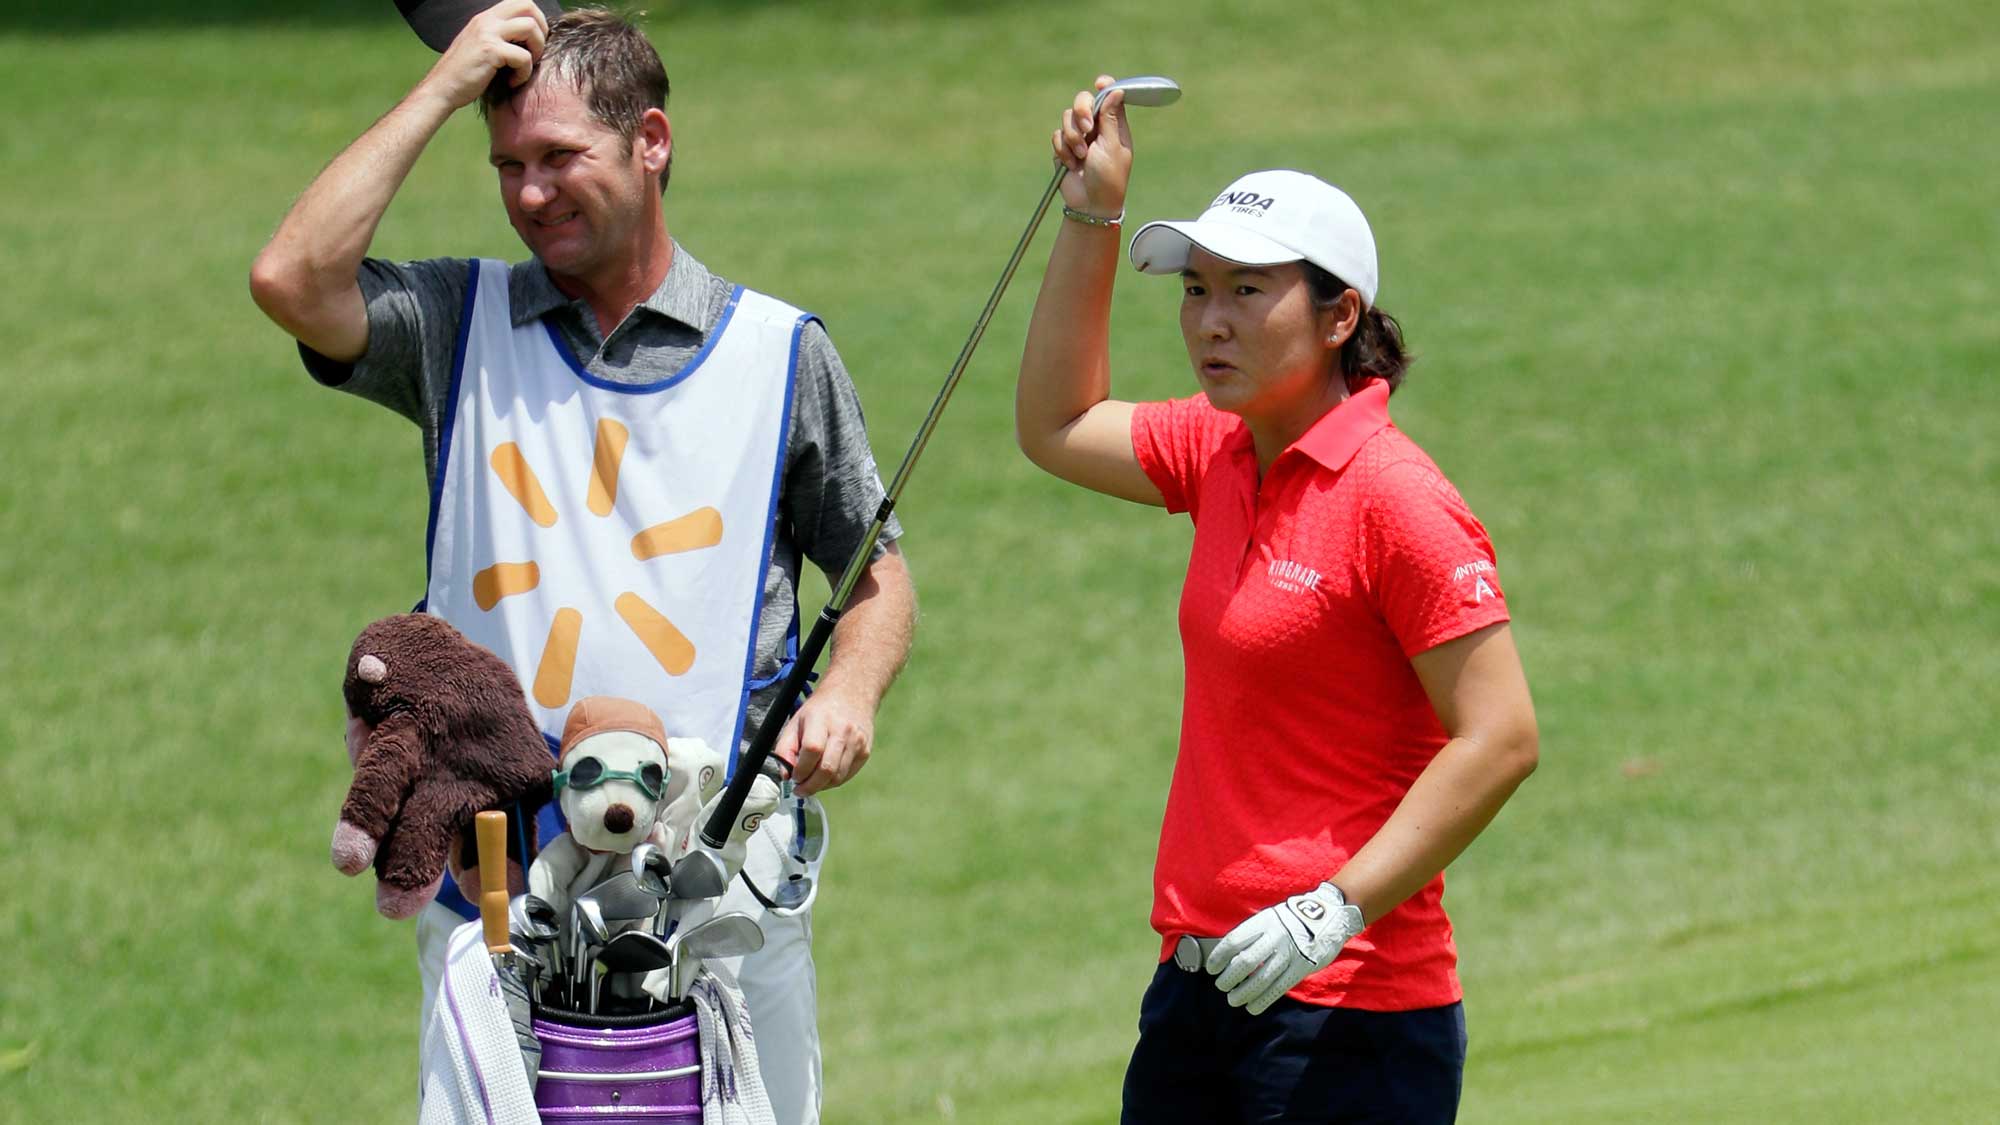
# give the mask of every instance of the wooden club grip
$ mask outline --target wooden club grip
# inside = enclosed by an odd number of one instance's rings
[[[481,889],[479,907],[485,941],[490,953],[505,953],[511,950],[508,922],[508,910],[506,842],[507,820],[505,812],[489,810],[477,813],[475,820]]]

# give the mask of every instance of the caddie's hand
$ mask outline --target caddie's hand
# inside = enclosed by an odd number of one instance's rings
[[[1114,92],[1093,112],[1096,92],[1115,82],[1110,75],[1099,75],[1091,90],[1079,91],[1063,115],[1061,127],[1051,135],[1056,160],[1069,170],[1060,187],[1067,206],[1104,218],[1118,217],[1124,209],[1132,159],[1130,130],[1122,91]]]
[[[420,85],[457,109],[476,101],[502,69],[513,71],[509,84],[518,87],[528,81],[541,54],[548,31],[547,19],[533,0],[504,0],[469,20]]]
[[[792,777],[797,795],[808,796],[845,784],[865,766],[871,751],[875,710],[824,686],[815,692],[785,726],[772,752],[785,760],[795,762]]]
[[[1205,966],[1232,1006],[1245,1007],[1253,1015],[1263,1012],[1307,976],[1331,964],[1342,947],[1365,926],[1358,908],[1347,904],[1338,888],[1328,881],[1315,889],[1259,911],[1222,938],[1209,955]]]

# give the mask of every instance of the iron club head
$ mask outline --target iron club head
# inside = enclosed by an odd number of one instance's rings
[[[661,896],[649,892],[642,880],[629,870],[619,871],[602,881],[587,894],[598,905],[602,918],[611,922],[631,921],[652,918],[658,911],[661,904]]]
[[[672,896],[677,899],[702,899],[719,897],[726,888],[726,878],[720,858],[698,846],[674,865],[669,878]]]
[[[705,959],[740,956],[756,952],[763,947],[765,938],[761,928],[747,915],[733,912],[714,916],[678,934],[672,942],[673,956],[669,995],[674,999],[684,998]]]
[[[579,935],[590,945],[603,945],[610,937],[604,913],[592,892],[578,897],[575,903],[576,913],[579,920]]]
[[[510,903],[510,931],[537,945],[555,938],[560,930],[557,913],[551,904],[532,894],[524,894],[515,897]]]
[[[645,931],[634,930],[617,934],[600,951],[598,961],[609,973],[627,973],[642,974],[666,967],[671,963],[673,952],[668,943]]]
[[[658,899],[666,899],[670,892],[669,872],[670,863],[666,854],[659,846],[650,842],[645,842],[637,846],[631,854],[631,871],[642,890]]]
[[[1118,80],[1096,93],[1093,110],[1102,106],[1106,97],[1115,90],[1123,94],[1125,104],[1129,106],[1160,107],[1170,105],[1179,100],[1183,91],[1173,79],[1162,76],[1137,76]]]

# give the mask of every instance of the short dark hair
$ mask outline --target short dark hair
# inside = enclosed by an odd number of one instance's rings
[[[1370,379],[1384,379],[1392,392],[1400,386],[1414,358],[1407,350],[1399,322],[1389,314],[1369,305],[1363,309],[1354,331],[1338,351],[1341,373],[1350,391],[1357,390]],[[1314,305],[1320,308],[1332,307],[1351,286],[1330,272],[1308,261],[1302,261]]]
[[[570,9],[552,21],[533,80],[562,80],[583,96],[593,118],[632,145],[647,109],[665,109],[671,86],[660,55],[631,19],[602,7]],[[511,72],[502,71],[485,91],[480,104],[482,117],[505,105],[526,88],[509,86]],[[660,190],[664,195],[671,173],[672,155],[660,176]]]

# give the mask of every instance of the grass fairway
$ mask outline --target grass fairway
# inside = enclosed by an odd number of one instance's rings
[[[1140,120],[1131,221],[1190,214],[1245,168],[1297,165],[1346,185],[1369,211],[1383,252],[1383,293],[1421,358],[1394,411],[1480,511],[1496,540],[1543,729],[1543,767],[1449,877],[1472,1035],[1464,1121],[1990,1121],[2000,1100],[1999,767],[1990,721],[2000,709],[2000,157],[2000,5],[1898,1],[1340,5],[1158,0],[1114,13],[1051,5],[660,3],[649,24],[673,75],[677,157],[668,223],[715,269],[822,313],[861,385],[881,461],[899,459],[1046,179],[1045,138],[1065,97],[1098,70],[1173,74],[1187,98]],[[295,193],[429,64],[386,3],[194,1],[172,20],[101,0],[31,4],[0,19],[9,118],[0,130],[6,410],[0,413],[0,950],[0,1121],[403,1121],[414,1114],[417,995],[411,932],[373,916],[371,883],[333,874],[326,845],[346,783],[337,678],[354,632],[420,592],[425,497],[416,431],[382,410],[314,387],[246,296],[247,265]],[[1172,621],[1188,526],[1041,478],[1011,446],[1011,378],[1046,241],[1032,251],[903,503],[925,616],[914,661],[884,710],[875,762],[833,801],[835,847],[816,924],[829,1123],[1111,1121],[1150,954],[1148,872],[1177,729],[1179,654]],[[520,253],[495,198],[476,119],[451,123],[398,198],[374,245],[385,256]],[[1171,283],[1126,274],[1116,304],[1116,389],[1128,398],[1187,393]]]

